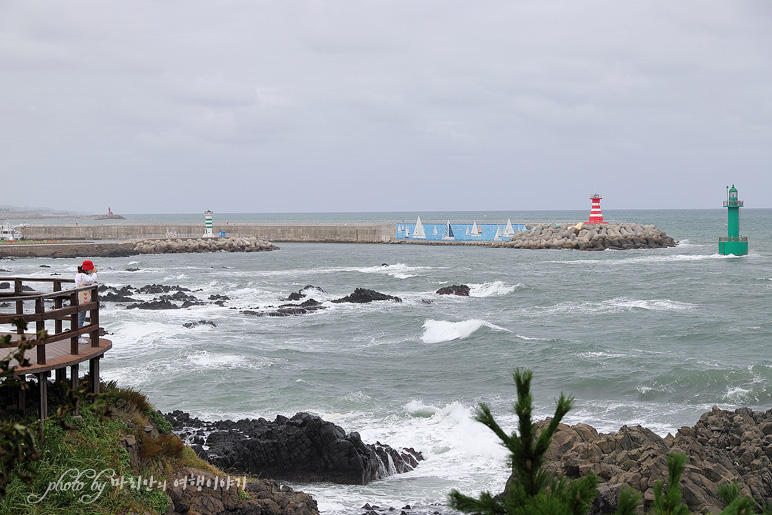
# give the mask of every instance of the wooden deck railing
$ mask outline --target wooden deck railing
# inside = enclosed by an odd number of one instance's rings
[[[36,374],[40,386],[41,418],[46,419],[47,403],[47,378],[51,370],[56,371],[56,380],[65,380],[66,367],[71,367],[71,383],[73,387],[77,386],[78,376],[78,363],[90,360],[91,388],[95,393],[99,393],[99,359],[112,345],[110,341],[99,338],[99,301],[97,284],[80,288],[63,289],[64,285],[74,285],[74,279],[0,277],[0,282],[13,283],[13,291],[0,291],[0,336],[6,335],[10,337],[8,342],[0,344],[0,355],[5,356],[12,353],[6,349],[18,346],[22,338],[31,342],[34,348],[33,356],[25,356],[31,361],[29,366],[21,367],[12,362],[16,375]],[[78,295],[85,291],[91,292],[91,301],[79,304]],[[78,314],[87,311],[87,321],[78,329]],[[27,331],[13,325],[18,319],[27,323]],[[78,343],[81,335],[90,336],[89,344]],[[20,409],[24,411],[24,399],[20,398]],[[34,283],[38,288],[30,287]]]

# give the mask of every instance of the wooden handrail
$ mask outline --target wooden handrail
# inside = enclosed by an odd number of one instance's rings
[[[63,283],[74,283],[74,279],[64,279],[0,277],[0,281],[13,281],[14,292],[0,292],[0,300],[15,303],[15,310],[9,312],[0,307],[0,325],[9,325],[15,320],[20,319],[29,324],[35,322],[35,331],[33,335],[29,330],[23,335],[37,347],[37,364],[45,364],[45,344],[70,339],[72,354],[78,355],[78,337],[83,334],[89,334],[91,338],[91,346],[99,346],[99,317],[98,284],[65,290],[61,289]],[[53,292],[47,293],[23,291],[24,282],[48,282],[52,284]],[[89,323],[80,328],[77,327],[78,314],[84,311],[91,313]],[[83,291],[91,291],[91,302],[78,304],[78,294]],[[24,303],[34,303],[34,311],[24,312]],[[46,321],[54,321],[53,333],[47,330]],[[47,309],[46,300],[54,300],[54,309]],[[16,340],[0,347],[13,347],[19,344]],[[69,329],[63,329],[63,320],[70,320]],[[14,331],[21,339],[23,331],[18,328]],[[44,338],[37,338],[41,331],[46,331]],[[64,298],[69,299],[69,305],[64,307]]]

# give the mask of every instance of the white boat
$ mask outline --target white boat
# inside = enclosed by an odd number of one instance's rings
[[[510,238],[514,236],[515,232],[510,219],[508,218],[507,224],[505,229],[501,237]]]
[[[19,240],[23,238],[22,234],[16,231],[18,228],[23,226],[11,226],[7,220],[0,228],[0,240],[11,241]]]
[[[470,235],[472,237],[480,237],[481,235],[481,229],[476,223],[474,220]]]
[[[413,234],[413,239],[426,239],[426,236],[424,228],[420,219],[420,216],[418,216],[417,219],[414,229]]]

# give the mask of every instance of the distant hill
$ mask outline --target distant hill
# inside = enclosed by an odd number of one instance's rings
[[[87,219],[124,219],[123,216],[112,213],[108,207],[108,213],[98,214],[90,214],[78,213],[70,211],[57,210],[43,207],[22,207],[6,205],[0,205],[0,219],[6,219],[10,218],[17,219],[50,219],[64,218]]]

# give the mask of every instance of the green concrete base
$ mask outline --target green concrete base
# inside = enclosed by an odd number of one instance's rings
[[[719,255],[729,255],[742,256],[748,254],[748,241],[728,242],[719,241]]]

